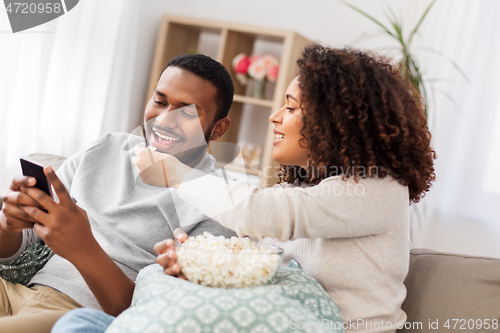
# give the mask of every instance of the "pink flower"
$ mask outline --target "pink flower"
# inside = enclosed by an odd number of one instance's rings
[[[248,69],[250,64],[250,59],[246,54],[242,53],[241,53],[234,58],[232,64],[234,69],[237,74],[247,74]]]
[[[256,80],[260,81],[265,79],[267,72],[267,68],[265,65],[265,60],[261,57],[259,57],[251,63],[248,69],[248,75]]]
[[[267,79],[271,82],[276,82],[278,76],[279,70],[279,66],[277,65],[273,65],[268,69],[267,74]]]
[[[279,59],[275,55],[269,54],[265,54],[261,56],[261,57],[264,62],[266,68],[268,69],[272,67],[273,66],[278,66],[279,64]]]
[[[260,56],[256,55],[248,56],[244,53],[240,53],[233,59],[232,64],[235,74],[237,80],[243,85],[247,84],[248,78],[252,78],[258,81],[265,81],[266,79],[272,82],[276,82],[279,70],[279,59],[275,55],[269,54],[265,54]]]
[[[253,62],[260,58],[262,57],[258,55],[252,55],[252,57],[251,55],[249,59],[251,64]]]

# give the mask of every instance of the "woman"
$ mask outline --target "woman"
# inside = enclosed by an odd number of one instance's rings
[[[433,166],[434,152],[430,146],[430,136],[419,95],[385,58],[352,49],[333,49],[317,45],[307,48],[298,62],[300,73],[287,89],[285,106],[269,118],[276,125],[273,158],[282,165],[283,174],[282,181],[298,186],[280,186],[281,193],[272,194],[276,189],[256,190],[239,204],[237,208],[226,212],[216,218],[221,224],[234,230],[241,236],[245,235],[259,238],[268,237],[264,241],[282,247],[288,257],[294,258],[319,281],[339,307],[350,330],[373,332],[393,332],[404,323],[406,316],[400,307],[407,293],[403,283],[408,271],[410,242],[409,235],[409,204],[420,200],[428,190],[435,177]],[[204,195],[200,179],[180,186],[179,191],[186,199],[197,200],[193,194]],[[180,269],[167,257],[175,255],[165,253],[167,243],[158,250],[164,253],[157,260],[172,273]],[[206,192],[220,199],[213,186],[206,186]],[[231,189],[234,195],[245,184],[234,184]]]
[[[430,146],[430,136],[419,95],[385,58],[349,48],[335,49],[315,45],[307,48],[298,62],[300,73],[287,89],[285,106],[271,115],[270,120],[276,125],[273,158],[282,165],[282,184],[266,190],[252,189],[244,182],[232,183],[228,192],[224,183],[214,177],[201,177],[171,157],[165,158],[169,185],[178,188],[178,194],[227,227],[236,231],[238,235],[255,237],[283,248],[288,258],[293,258],[323,286],[342,312],[347,332],[394,332],[405,323],[406,316],[401,307],[406,295],[403,282],[408,272],[410,243],[409,234],[409,204],[420,200],[430,188],[430,184],[435,178],[433,163],[435,153]],[[180,275],[171,239],[157,244],[158,261],[170,275]],[[148,151],[137,151],[136,164],[140,170],[147,168]],[[226,206],[227,201],[236,204]]]

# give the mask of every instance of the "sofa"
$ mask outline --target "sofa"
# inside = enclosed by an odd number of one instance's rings
[[[397,332],[500,332],[500,259],[471,256],[439,252],[425,249],[411,249],[409,273],[405,281],[407,296],[403,304],[403,310],[408,314],[407,327]]]
[[[405,281],[407,296],[403,304],[403,309],[408,315],[407,324],[397,332],[500,332],[500,259],[446,253],[425,249],[412,249],[410,255],[410,262],[409,273]],[[43,164],[53,166],[56,170],[65,159],[58,156],[42,154],[33,154],[27,157]]]

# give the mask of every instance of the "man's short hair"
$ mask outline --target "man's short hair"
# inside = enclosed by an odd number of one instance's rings
[[[168,62],[164,70],[171,66],[177,67],[190,72],[208,81],[216,88],[217,92],[215,98],[217,108],[217,112],[214,119],[214,123],[219,120],[227,116],[233,100],[234,88],[232,80],[227,70],[222,64],[208,56],[200,54],[186,54],[175,57]]]

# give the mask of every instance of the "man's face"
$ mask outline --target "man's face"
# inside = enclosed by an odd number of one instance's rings
[[[180,161],[193,167],[201,160],[206,150],[207,143],[210,139],[217,108],[215,97],[217,92],[215,87],[209,82],[190,72],[177,67],[168,67],[163,73],[153,94],[146,107],[145,113],[144,130],[147,143],[161,152],[176,156]]]

